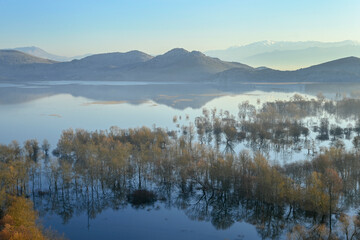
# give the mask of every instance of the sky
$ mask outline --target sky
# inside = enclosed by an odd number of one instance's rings
[[[117,51],[124,52],[136,49],[151,54],[160,54],[176,47],[181,47],[186,49],[203,51],[217,49],[225,49],[229,47],[243,45],[262,40],[285,41],[306,41],[311,40],[329,42],[348,40],[360,41],[360,0],[354,0],[130,0],[126,1],[120,0],[0,0],[0,48],[9,48],[29,46],[36,46],[55,54],[66,56],[72,56],[90,53],[112,52]]]

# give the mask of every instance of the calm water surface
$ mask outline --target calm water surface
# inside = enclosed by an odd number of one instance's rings
[[[303,86],[292,89],[287,87],[281,92],[278,88],[266,87],[266,92],[257,86],[244,86],[245,90],[233,91],[229,89],[222,90],[211,85],[206,87],[195,85],[176,84],[168,85],[121,85],[117,84],[113,85],[98,85],[91,81],[88,86],[83,83],[76,85],[66,82],[62,85],[58,83],[50,85],[45,84],[41,85],[37,82],[32,85],[11,85],[7,84],[0,87],[0,121],[2,133],[0,137],[0,143],[6,144],[13,140],[18,140],[21,144],[24,140],[35,138],[39,141],[46,139],[55,145],[62,130],[70,128],[76,129],[81,128],[87,130],[103,130],[108,129],[112,126],[117,126],[121,128],[132,128],[144,126],[152,127],[154,126],[172,129],[177,128],[172,120],[174,116],[182,116],[181,124],[185,124],[202,114],[202,108],[211,109],[215,108],[229,111],[236,116],[238,112],[238,104],[247,100],[254,105],[267,101],[284,100],[288,99],[300,90]],[[301,93],[306,97],[313,98],[311,94]]]

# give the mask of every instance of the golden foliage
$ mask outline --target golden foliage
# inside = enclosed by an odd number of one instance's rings
[[[46,239],[40,230],[36,225],[37,213],[33,210],[31,201],[26,199],[23,197],[13,197],[10,199],[11,203],[7,209],[6,214],[1,220],[1,225],[4,227],[0,233],[0,239],[7,240],[42,240]]]

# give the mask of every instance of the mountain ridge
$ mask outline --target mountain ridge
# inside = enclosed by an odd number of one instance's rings
[[[355,41],[347,40],[339,42],[330,42],[308,41],[296,42],[278,41],[262,41],[240,46],[232,47],[221,50],[215,50],[204,52],[210,56],[217,57],[229,61],[236,61],[256,67],[265,66],[275,69],[284,70],[294,70],[311,66],[316,64],[354,55],[360,58],[360,43]]]
[[[96,54],[79,60],[75,60],[68,62],[57,62],[39,58],[13,50],[0,50],[0,77],[1,81],[63,80],[97,80],[120,81],[146,81],[169,82],[215,82],[219,83],[226,82],[239,83],[246,82],[250,83],[261,82],[333,82],[337,81],[360,82],[360,59],[356,57],[351,57],[343,58],[302,69],[294,71],[282,71],[273,69],[266,67],[255,68],[241,63],[223,61],[217,58],[210,57],[198,51],[189,51],[180,48],[176,48],[155,57],[136,50],[124,53],[115,52],[111,53]],[[7,63],[4,59],[8,59]]]
[[[294,82],[298,83],[305,82],[332,82],[360,82],[360,58],[354,57],[352,56],[331,61],[316,65],[306,68],[293,71],[284,71],[271,69],[267,68],[255,69],[251,71],[243,71],[239,69],[231,69],[220,73],[213,76],[212,80],[218,82],[226,82],[261,83],[267,82],[270,83],[289,83]]]

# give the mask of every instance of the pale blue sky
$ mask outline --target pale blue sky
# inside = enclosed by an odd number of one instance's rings
[[[290,41],[303,41],[312,40],[323,41],[360,40],[360,0],[354,0],[130,0],[126,1],[116,0],[0,0],[0,48],[8,48],[24,46],[37,46],[55,54],[71,56],[80,54],[119,51],[127,51],[136,49],[153,54],[159,54],[175,47],[182,47],[187,49],[204,51],[214,49],[221,49],[236,45],[241,45],[261,40]]]

